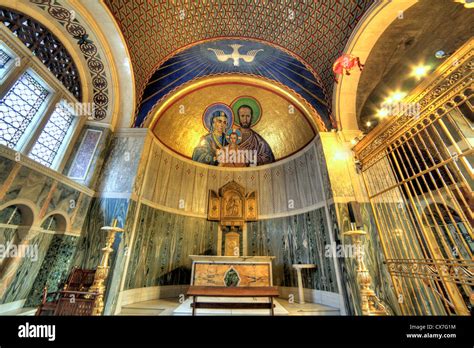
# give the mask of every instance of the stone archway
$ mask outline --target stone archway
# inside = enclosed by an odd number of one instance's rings
[[[361,62],[365,62],[371,51],[382,34],[399,15],[416,3],[416,0],[398,0],[400,1],[383,2],[376,6],[369,12],[366,13],[364,17],[359,23],[345,46],[344,53],[352,54],[360,58]],[[334,85],[332,102],[333,110],[338,126],[338,130],[342,131],[346,141],[349,141],[360,133],[357,121],[356,104],[357,90],[361,73],[355,70],[349,77],[341,76],[339,83]]]

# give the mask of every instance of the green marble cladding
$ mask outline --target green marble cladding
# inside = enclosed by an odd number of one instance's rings
[[[217,255],[217,222],[212,222],[205,219],[174,214],[155,209],[142,203],[139,213],[135,240],[128,269],[125,289],[129,289],[162,285],[171,285],[190,284],[191,262],[188,255]]]
[[[44,233],[37,233],[28,244],[34,247],[36,244],[38,252],[37,257],[32,258],[28,257],[21,258],[13,278],[9,283],[8,287],[0,300],[0,304],[26,299],[35,281],[37,275],[40,269],[54,234]],[[7,228],[2,228],[0,231],[1,240],[15,240],[15,230]],[[14,260],[8,258],[2,261],[2,267],[8,267],[9,262]]]
[[[60,286],[66,281],[71,269],[70,264],[77,245],[78,237],[74,236],[59,234],[55,234],[53,237],[36,278],[27,299],[25,303],[25,307],[36,307],[41,303],[43,290],[46,285],[49,292],[54,292],[60,290]]]
[[[186,285],[190,283],[190,273],[191,261],[188,256],[193,254],[204,255],[217,255],[217,223],[198,218],[179,215],[162,211],[145,205],[141,205],[138,220],[135,240],[128,269],[125,289],[129,289],[162,285]],[[274,280],[275,285],[297,287],[296,271],[291,266],[296,263],[317,263],[317,269],[304,271],[305,287],[333,292],[337,292],[336,279],[333,260],[324,256],[325,246],[330,243],[324,209],[319,209],[314,211],[294,216],[260,221],[247,224],[249,255],[269,255],[276,256],[273,266]]]
[[[15,164],[15,162],[5,158],[1,157],[0,160],[0,183],[3,183],[7,179],[10,172],[13,168]]]
[[[136,208],[136,202],[130,199],[108,198],[93,198],[88,212],[86,218],[81,236],[78,241],[76,251],[71,265],[86,269],[94,269],[99,265],[102,255],[102,249],[105,244],[107,233],[101,230],[101,227],[111,225],[114,218],[118,220],[118,226],[123,228],[125,232],[116,234],[113,250],[109,263],[110,267],[106,286],[107,292],[105,297],[106,301],[104,313],[109,314],[113,313],[117,298],[120,285],[120,281],[125,268],[125,251],[129,249],[130,235],[133,224]]]
[[[25,199],[35,203],[39,206],[45,201],[52,187],[54,180],[46,176],[27,167],[22,166],[19,170],[13,181],[6,191],[5,195],[0,202],[2,204],[15,199]],[[14,162],[5,158],[1,158],[1,162]]]
[[[24,199],[36,205],[39,211],[45,202],[53,186],[54,179],[27,167],[22,166],[10,185],[7,189],[5,195],[0,201],[1,205],[17,199]],[[74,210],[78,209],[73,222],[72,228],[76,230],[80,230],[84,221],[85,216],[90,204],[91,198],[83,193],[81,199],[79,199],[81,193],[65,184],[58,182],[46,209],[45,214],[46,215],[55,210],[61,210],[70,216],[74,215]],[[1,156],[0,161],[0,168],[9,171],[0,173],[0,185],[5,181],[13,167],[15,162]],[[71,205],[73,201],[80,204]]]
[[[110,145],[107,150],[105,160],[97,189],[102,192],[118,192],[122,193],[127,192],[132,192],[134,182],[136,177],[139,164],[142,154],[145,141],[145,136],[128,137],[120,136],[113,136],[110,142]]]
[[[364,261],[372,278],[372,286],[376,294],[391,311],[397,315],[401,314],[397,299],[396,293],[392,283],[390,275],[384,261],[383,251],[376,227],[374,217],[369,203],[360,203],[360,210],[363,224],[362,229],[367,232],[364,245],[365,257]],[[341,263],[346,291],[347,301],[351,306],[349,314],[354,314],[358,315],[363,314],[360,305],[360,294],[357,280],[355,258],[346,258]],[[350,230],[350,219],[347,204],[337,204],[331,207],[334,218],[338,223],[339,227],[336,234],[338,241],[342,239],[341,232]],[[345,243],[350,243],[349,237],[345,237]]]
[[[50,268],[53,267],[53,273],[61,269],[61,272],[69,272],[69,266],[52,264],[52,256],[48,257],[48,262],[43,263],[43,259],[50,253],[50,243],[55,242],[56,238],[77,239],[77,237],[59,236],[52,233],[34,232],[30,230],[34,235],[29,245],[38,245],[38,256],[36,260],[25,258],[20,260],[14,277],[10,280],[4,296],[0,299],[0,303],[6,303],[25,299],[35,292],[37,296],[38,289],[45,286],[40,283],[45,280],[46,274],[52,275]],[[0,202],[2,205],[17,199],[29,201],[36,206],[39,211],[46,201],[55,181],[46,175],[28,167],[22,165]],[[45,215],[56,210],[60,210],[71,216],[75,213],[75,217],[72,228],[80,231],[91,199],[84,194],[79,201],[80,192],[58,181],[56,188],[52,194],[45,211]],[[0,157],[0,185],[4,183],[16,163],[8,158]],[[5,243],[10,240],[15,240],[15,244],[22,244],[23,237],[15,237],[16,229],[0,229],[0,242]],[[71,258],[74,249],[71,245],[65,246],[57,252],[65,252],[64,248],[72,250],[65,253]],[[4,270],[12,260],[5,259],[1,264]],[[70,201],[81,202],[77,205],[72,206]],[[53,284],[54,280],[50,279],[48,284]],[[73,209],[78,209],[77,213]]]
[[[325,257],[326,245],[330,245],[330,240],[324,208],[301,214],[292,216],[258,221],[247,224],[248,255],[275,256],[273,263],[273,281],[276,286],[298,287],[296,271],[292,268],[293,264],[314,264],[318,268],[303,270],[303,287],[332,292],[338,292],[333,258]]]
[[[127,216],[130,200],[119,198],[93,198],[89,208],[75,254],[73,264],[81,268],[90,269],[95,269],[100,262],[102,253],[101,250],[105,244],[107,233],[102,231],[101,228],[112,224],[113,219],[118,219],[118,227],[123,227],[126,220],[128,221]],[[128,238],[128,230],[125,230],[125,236],[117,236],[116,239]]]

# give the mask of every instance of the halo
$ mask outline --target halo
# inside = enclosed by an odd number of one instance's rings
[[[240,143],[242,140],[242,134],[240,130],[239,129],[235,129],[231,128],[226,133],[226,138],[229,144],[230,142],[230,136],[232,133],[236,133],[237,135],[237,144],[241,144]]]
[[[203,126],[210,132],[212,132],[212,126],[211,122],[212,118],[212,114],[217,111],[221,111],[225,113],[228,119],[226,130],[226,131],[230,129],[232,126],[234,117],[233,116],[232,109],[227,105],[223,103],[216,103],[209,105],[204,112],[202,118]]]
[[[235,116],[235,120],[234,123],[240,126],[240,120],[238,114],[238,109],[243,105],[247,105],[252,109],[253,113],[251,123],[251,127],[255,126],[259,121],[261,117],[262,113],[262,108],[259,102],[255,98],[251,97],[243,96],[244,97],[239,97],[233,101],[231,105],[233,112]]]

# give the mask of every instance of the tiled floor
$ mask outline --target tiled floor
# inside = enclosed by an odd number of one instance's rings
[[[140,302],[128,305],[123,307],[120,315],[175,315],[174,310],[181,305],[177,299],[173,298],[163,299]],[[321,316],[330,315],[340,315],[339,309],[319,304],[309,303],[302,304],[294,303],[289,303],[287,299],[280,298],[276,300],[288,312],[286,315],[294,316],[309,315],[317,315]]]

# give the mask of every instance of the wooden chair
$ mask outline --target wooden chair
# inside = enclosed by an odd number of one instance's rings
[[[42,302],[35,315],[40,316],[79,315],[92,315],[92,313],[97,295],[97,293],[88,291],[94,280],[95,270],[80,269],[74,266],[62,290],[54,292],[48,293],[46,286],[43,290],[43,295]]]

